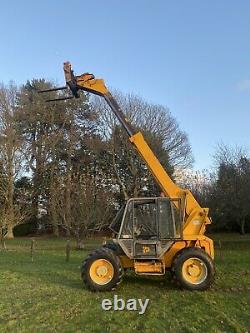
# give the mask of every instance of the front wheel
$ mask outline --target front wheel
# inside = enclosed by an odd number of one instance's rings
[[[209,288],[213,282],[215,273],[213,261],[209,255],[203,250],[200,248],[191,247],[184,250],[176,257],[173,263],[172,270],[176,280],[179,285],[186,289],[193,290],[205,290]]]
[[[82,266],[81,271],[81,275],[84,282],[89,289],[93,291],[109,291],[113,289],[121,282],[123,270],[119,259],[113,251],[107,248],[103,249],[102,248],[95,251],[87,257]]]

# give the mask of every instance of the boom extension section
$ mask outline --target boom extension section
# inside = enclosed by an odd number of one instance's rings
[[[183,190],[176,185],[169,176],[146,142],[141,132],[135,132],[131,125],[118,104],[106,86],[103,79],[96,79],[93,74],[85,73],[79,76],[75,76],[69,62],[64,62],[64,70],[66,83],[74,96],[78,95],[79,90],[81,90],[104,97],[110,107],[126,131],[132,144],[134,145],[149,169],[165,195],[170,198],[180,198],[183,205],[185,205],[185,211],[186,215],[184,219],[185,220],[184,233],[193,234],[194,228],[196,234],[202,233],[204,232],[203,228],[205,224],[210,224],[211,222],[208,216],[208,208],[201,208],[200,206],[189,190]],[[191,231],[188,226],[191,218],[192,220],[197,217],[200,223],[196,222],[196,227],[192,226]]]

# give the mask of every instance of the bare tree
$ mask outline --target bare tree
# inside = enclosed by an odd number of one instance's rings
[[[114,91],[114,95],[127,117],[133,125],[135,129],[142,131],[152,149],[170,175],[175,167],[186,168],[192,166],[193,158],[187,136],[183,131],[181,131],[176,120],[171,114],[168,109],[162,106],[150,104],[138,97],[130,94],[126,96]],[[135,151],[131,147],[124,132],[121,128],[115,117],[104,100],[99,98],[93,98],[92,103],[92,108],[99,114],[99,131],[108,144],[111,158],[109,162],[113,167],[114,173],[122,194],[123,198],[127,199],[130,196],[137,196],[143,193],[145,189],[152,188],[152,192],[159,192],[158,188],[155,184],[150,173]]]
[[[216,169],[217,168],[222,164],[228,164],[226,165],[233,164],[237,164],[241,157],[247,157],[247,151],[245,147],[239,146],[232,147],[221,142],[217,144],[216,150],[214,155],[213,158]]]
[[[177,121],[170,112],[168,108],[161,105],[150,104],[139,97],[132,94],[125,95],[116,91],[113,94],[124,112],[135,128],[137,128],[143,131],[151,133],[162,140],[164,148],[169,156],[169,162],[173,167],[188,168],[192,166],[193,162],[193,158],[187,134],[182,130],[181,130]],[[115,125],[117,122],[115,117],[111,111],[105,100],[98,97],[92,99],[92,105],[95,110],[98,111],[101,130],[106,137],[110,137]]]
[[[24,222],[27,213],[20,211],[20,207],[14,202],[14,183],[20,173],[22,165],[22,156],[21,152],[22,142],[17,130],[15,121],[17,89],[12,83],[7,87],[1,84],[0,89],[0,157],[1,167],[0,186],[1,208],[1,235],[7,238],[13,238],[13,228],[17,225]]]
[[[76,241],[78,250],[84,248],[84,240],[94,232],[99,231],[108,226],[113,215],[114,205],[114,201],[112,197],[112,193],[107,193],[105,187],[95,185],[95,178],[91,175],[87,176],[86,174],[81,176],[75,172],[71,177],[70,196],[70,205],[67,205],[68,201],[68,194],[69,190],[67,187],[68,181],[67,183],[68,174],[57,179],[57,195],[55,198],[56,204],[58,225],[61,229],[65,230],[67,234],[74,237]],[[70,220],[68,217],[70,214]]]

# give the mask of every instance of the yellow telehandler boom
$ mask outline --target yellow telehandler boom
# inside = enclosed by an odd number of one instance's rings
[[[141,132],[135,132],[131,125],[102,79],[96,79],[93,74],[86,73],[75,77],[69,62],[64,62],[64,70],[66,83],[72,94],[69,98],[78,98],[81,90],[103,97],[106,101],[127,133],[130,141],[136,149],[159,185],[166,197],[152,198],[135,198],[129,199],[125,207],[118,213],[110,228],[117,234],[115,239],[93,253],[84,261],[81,272],[83,280],[90,289],[103,291],[113,289],[120,282],[123,270],[129,268],[134,270],[137,274],[156,275],[164,275],[168,269],[174,278],[182,287],[192,290],[205,290],[212,284],[214,277],[214,266],[213,262],[214,254],[213,241],[204,235],[207,225],[211,223],[208,213],[208,208],[201,208],[189,190],[183,190],[173,182],[146,142]]]

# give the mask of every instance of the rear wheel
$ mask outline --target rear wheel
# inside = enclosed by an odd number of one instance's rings
[[[95,251],[89,255],[83,263],[81,270],[81,274],[84,282],[88,288],[94,291],[109,291],[113,289],[121,282],[122,276],[122,269],[120,261],[113,251],[107,248],[102,248]]]
[[[202,249],[192,247],[194,248],[188,248],[182,251],[175,259],[172,267],[172,271],[177,282],[181,286],[186,289],[193,290],[205,290],[210,287],[214,280],[214,266],[213,261],[209,255]]]

